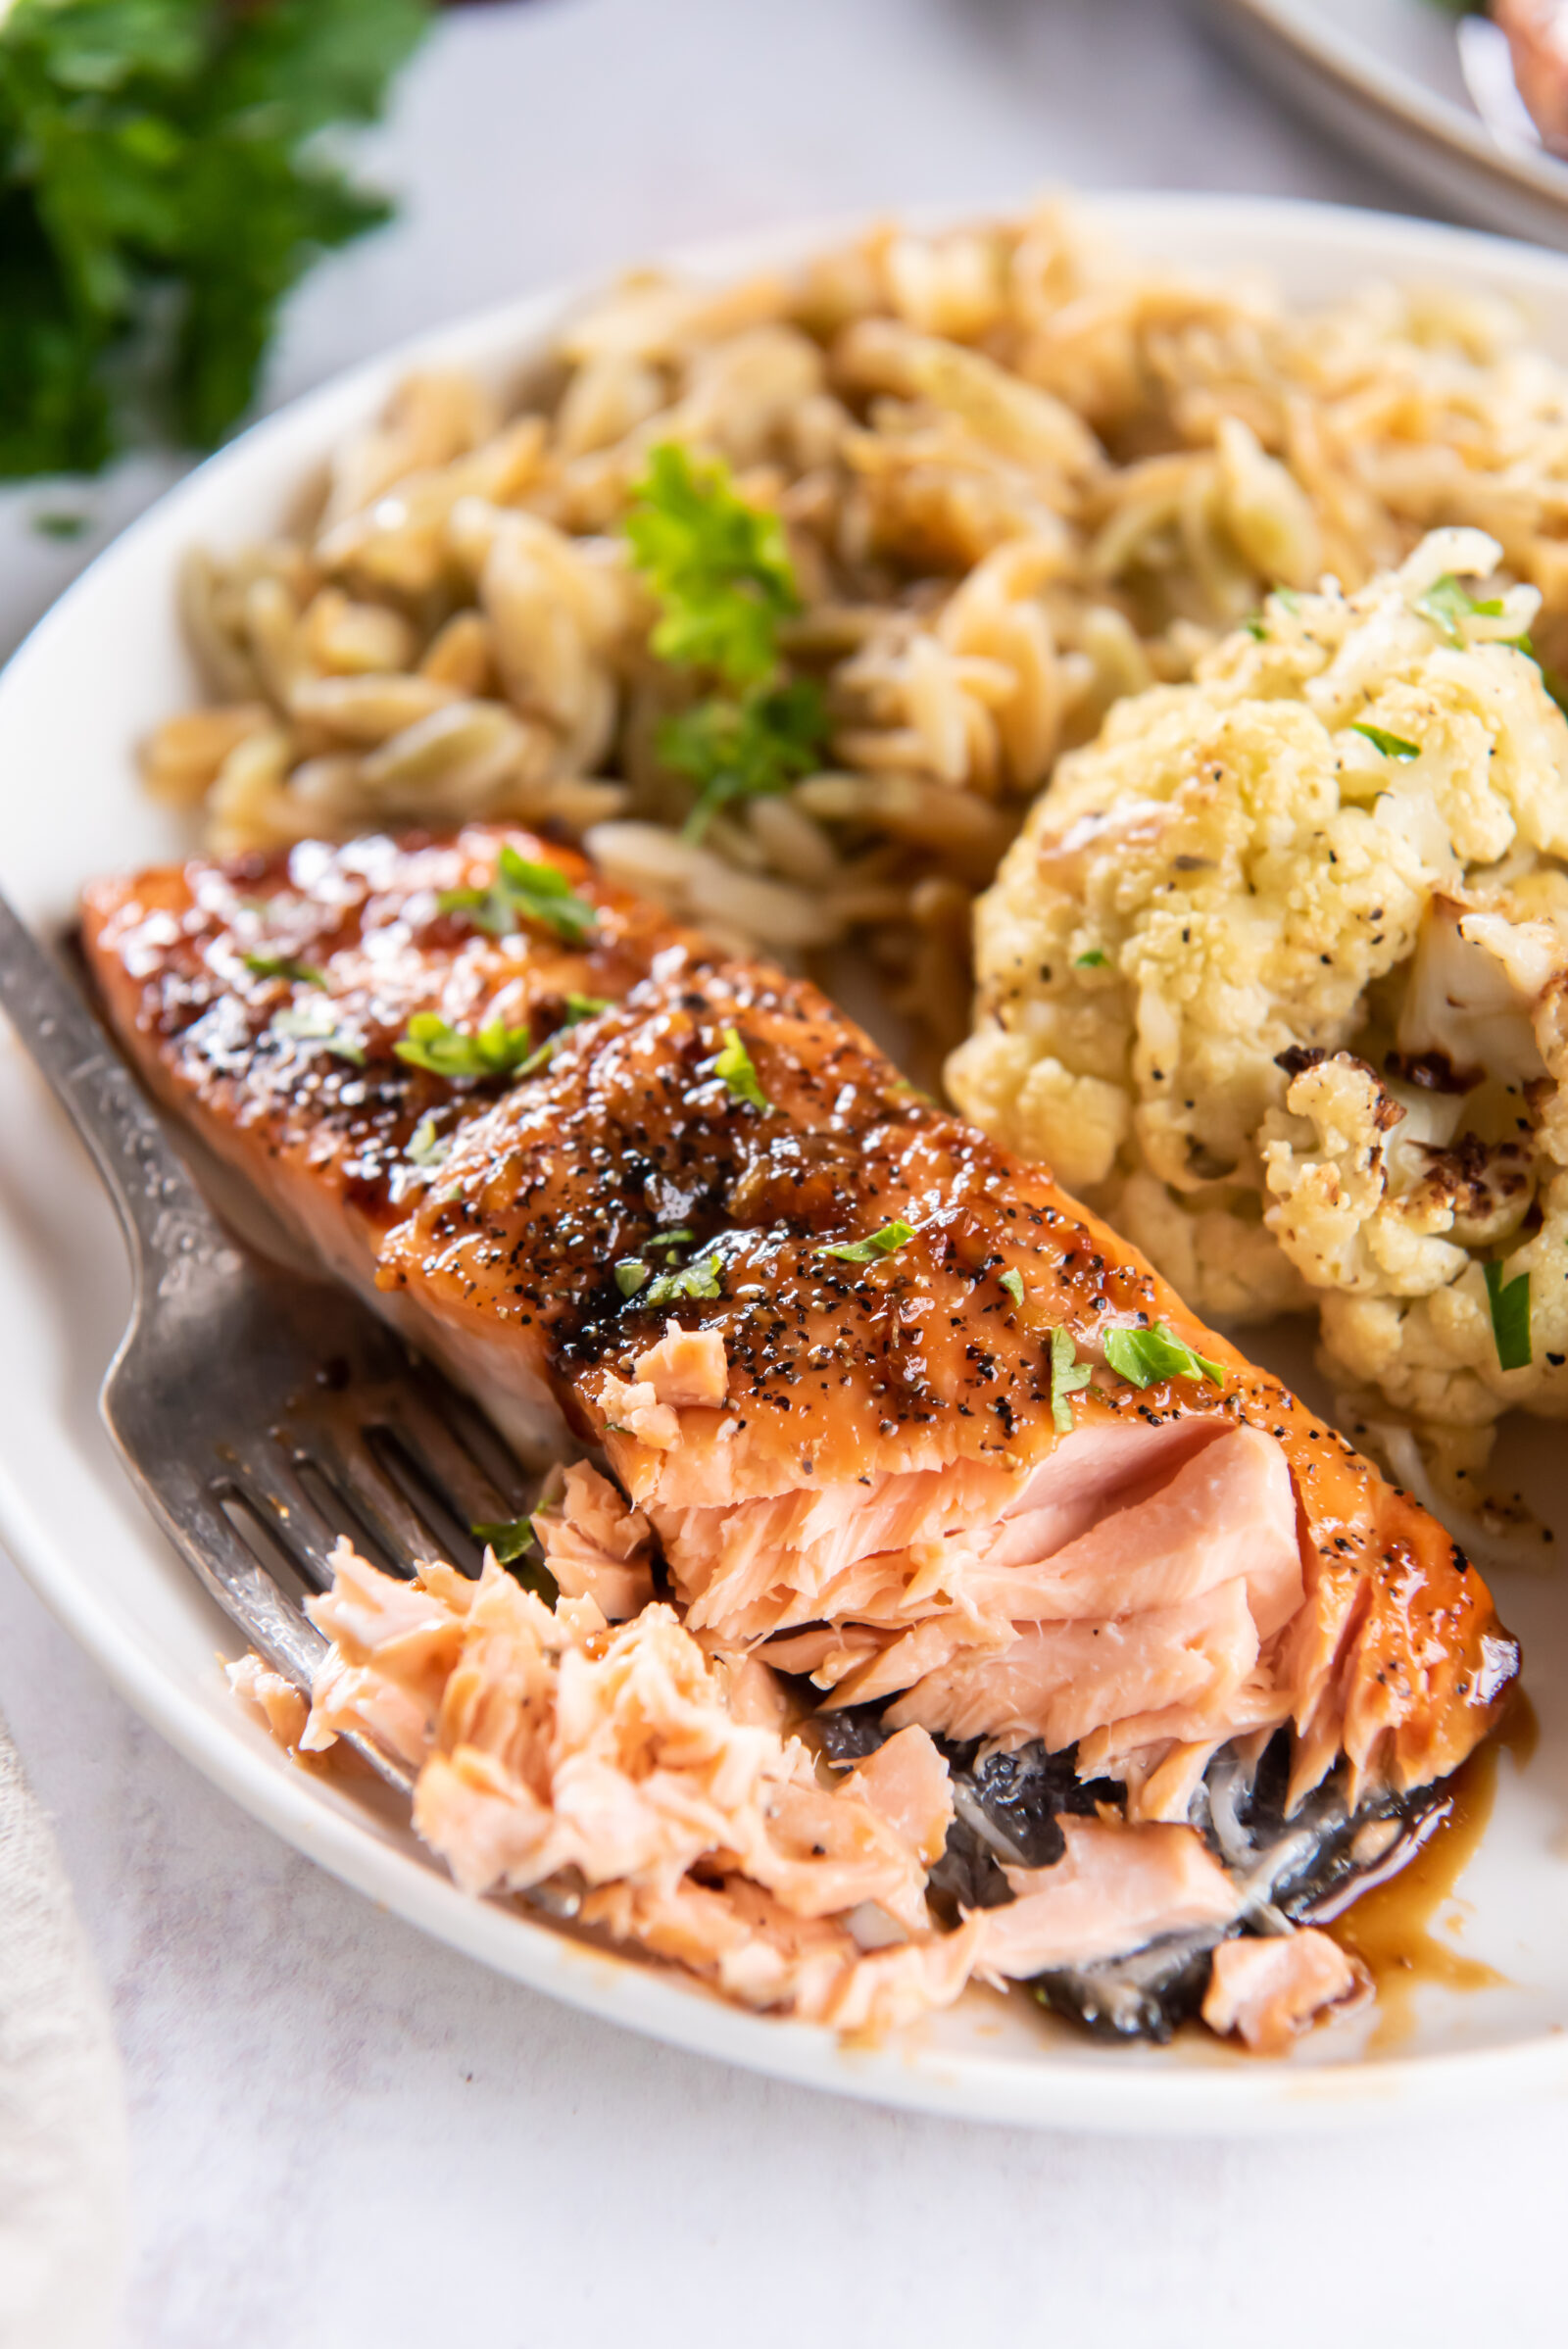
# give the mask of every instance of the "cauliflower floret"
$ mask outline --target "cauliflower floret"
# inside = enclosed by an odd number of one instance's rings
[[[1235,1321],[1318,1301],[1330,1363],[1422,1417],[1480,1427],[1511,1403],[1568,1412],[1568,877],[1549,859],[1568,858],[1568,729],[1521,643],[1537,606],[1533,588],[1458,585],[1490,574],[1500,550],[1477,531],[1443,530],[1356,595],[1274,593],[1262,617],[1204,656],[1191,684],[1158,687],[1115,705],[1096,741],[1062,759],[979,909],[977,1029],[949,1064],[949,1085],[962,1107],[1011,1148],[1042,1157],[1138,1241],[1199,1309]],[[1521,1341],[1518,1290],[1500,1291],[1528,1280],[1528,1330]]]

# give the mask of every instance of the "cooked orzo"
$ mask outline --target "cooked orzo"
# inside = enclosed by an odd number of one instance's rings
[[[1274,585],[1306,586],[1327,569],[1352,590],[1440,521],[1482,525],[1545,600],[1536,638],[1548,661],[1568,643],[1568,407],[1564,376],[1526,347],[1518,319],[1450,291],[1370,287],[1325,314],[1295,315],[1272,288],[1133,263],[1054,203],[1023,219],[915,236],[891,225],[800,269],[717,288],[641,274],[575,317],[510,404],[459,374],[411,377],[376,423],[339,448],[315,511],[287,537],[189,560],[184,613],[212,704],[168,722],[145,747],[145,776],[159,795],[203,808],[207,842],[228,851],[380,824],[508,813],[587,841],[606,868],[708,925],[796,958],[851,937],[873,956],[891,996],[925,1024],[932,1060],[967,1024],[969,911],[1060,751],[1091,738],[1113,701],[1179,678]],[[753,762],[694,839],[695,782],[666,757],[672,719],[706,704],[713,678],[650,649],[659,606],[622,528],[654,451],[723,461],[741,501],[779,519],[791,589],[776,629],[777,680],[819,688],[818,719],[782,760]]]

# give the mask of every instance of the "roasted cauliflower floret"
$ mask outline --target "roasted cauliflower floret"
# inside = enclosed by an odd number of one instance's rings
[[[1045,1157],[1138,1241],[1200,1310],[1241,1321],[1316,1301],[1332,1366],[1420,1418],[1480,1427],[1512,1402],[1568,1415],[1568,732],[1527,646],[1535,591],[1487,584],[1499,550],[1478,531],[1446,530],[1356,595],[1274,593],[1261,616],[1200,661],[1193,683],[1157,688],[1113,707],[1098,741],[1062,759],[979,910],[977,1028],[949,1063],[949,1084],[962,1108],[1018,1150]]]

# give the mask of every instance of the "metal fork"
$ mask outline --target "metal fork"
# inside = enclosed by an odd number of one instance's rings
[[[99,1403],[109,1434],[140,1496],[200,1582],[268,1661],[306,1690],[327,1646],[299,1600],[330,1584],[329,1553],[343,1532],[377,1564],[408,1575],[420,1557],[442,1556],[472,1574],[481,1557],[469,1528],[520,1518],[534,1497],[530,1480],[473,1406],[348,1293],[284,1270],[236,1239],[209,1206],[133,1076],[79,994],[0,895],[0,1004],[85,1142],[122,1221],[134,1276],[131,1319],[105,1377]],[[383,1778],[406,1792],[412,1774],[368,1740],[352,1739]]]

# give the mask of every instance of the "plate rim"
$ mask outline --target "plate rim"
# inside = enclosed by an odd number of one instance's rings
[[[1405,134],[1423,143],[1437,159],[1460,154],[1466,167],[1492,180],[1500,194],[1522,195],[1549,206],[1568,228],[1568,164],[1523,147],[1514,151],[1502,145],[1480,121],[1410,73],[1384,65],[1333,24],[1307,17],[1298,0],[1207,0],[1211,10],[1232,20],[1233,27],[1271,40],[1289,53],[1299,68],[1330,82],[1345,98],[1395,120]]]
[[[0,1539],[34,1591],[127,1703],[192,1765],[249,1814],[346,1884],[465,1955],[569,2005],[679,2047],[801,2084],[956,2119],[1125,2133],[1243,2132],[1400,2121],[1498,2097],[1568,2086],[1568,2034],[1548,2031],[1510,2043],[1298,2068],[1212,2051],[1200,2062],[1113,2051],[1095,2064],[1043,2047],[1038,2058],[925,2047],[907,2033],[869,2049],[844,2045],[827,2030],[736,2009],[645,1961],[588,1947],[511,1908],[466,1897],[435,1867],[381,1839],[276,1751],[259,1729],[207,1707],[174,1665],[124,1636],[76,1570],[9,1453],[0,1453]],[[334,375],[256,423],[189,473],[97,556],[0,668],[0,750],[14,698],[60,639],[90,620],[93,599],[232,477],[316,440],[323,449],[353,414],[367,415],[410,367],[487,356],[501,369],[608,280],[608,273],[537,289],[428,328]],[[1197,233],[1243,220],[1319,251],[1372,240],[1384,269],[1462,249],[1484,274],[1488,266],[1568,296],[1568,258],[1493,233],[1301,199],[1109,192],[1074,198],[1077,210],[1114,231],[1168,246],[1173,226]],[[652,265],[710,278],[798,257],[883,217],[861,210],[656,253]],[[900,207],[899,219],[927,225],[999,208],[946,205]]]

